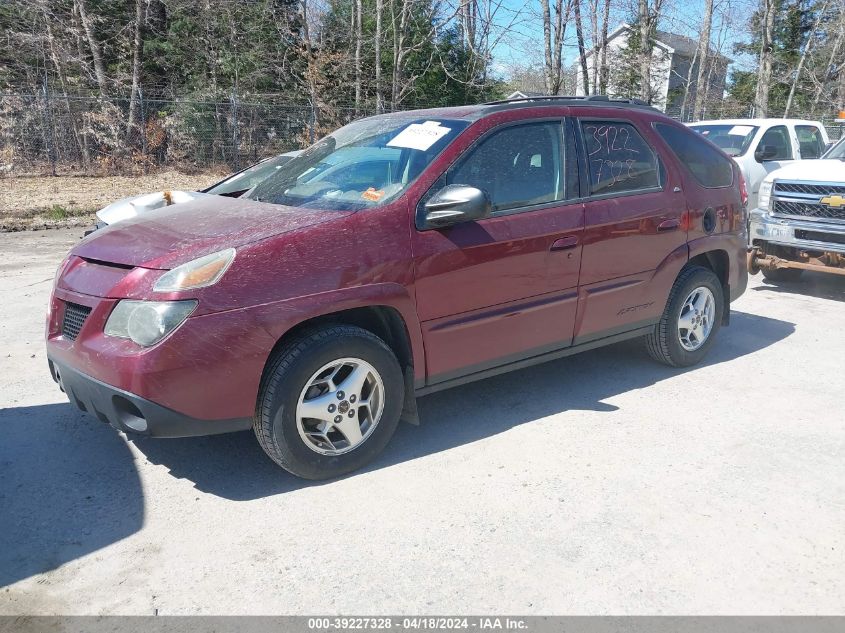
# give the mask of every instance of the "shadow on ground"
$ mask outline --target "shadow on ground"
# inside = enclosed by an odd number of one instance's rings
[[[144,509],[141,483],[132,455],[123,437],[98,421],[82,414],[68,403],[0,409],[0,587],[33,575],[54,569],[67,562],[103,548],[138,531],[142,526]]]
[[[804,271],[799,280],[794,282],[777,282],[766,280],[761,284],[750,288],[756,292],[785,293],[841,301],[845,302],[845,276],[834,274]]]
[[[0,586],[49,570],[129,536],[142,527],[144,511],[143,491],[132,455],[122,435],[67,404],[0,409],[0,465],[4,474],[0,481]],[[617,408],[604,401],[628,390],[643,388],[685,371],[657,365],[645,353],[641,341],[635,340],[503,375],[419,399],[421,426],[401,425],[384,454],[367,470],[374,470],[466,444],[555,413],[571,410],[613,411]],[[302,482],[275,466],[261,451],[251,432],[209,437],[162,440],[142,438],[133,443],[152,463],[164,465],[174,476],[190,480],[198,490],[233,500],[250,500],[326,483]],[[795,330],[792,323],[734,311],[731,326],[723,331],[704,364],[715,365],[752,353],[785,339]]]

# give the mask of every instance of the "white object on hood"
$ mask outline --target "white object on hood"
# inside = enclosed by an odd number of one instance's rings
[[[184,191],[165,191],[124,198],[108,205],[96,213],[97,219],[108,225],[135,217],[144,212],[163,207],[190,201],[214,195],[200,192]]]

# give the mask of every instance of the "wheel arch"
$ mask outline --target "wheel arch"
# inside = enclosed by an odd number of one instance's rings
[[[728,325],[730,316],[730,301],[731,293],[729,281],[730,279],[730,260],[728,252],[723,249],[715,249],[699,253],[689,259],[686,267],[695,266],[699,266],[711,270],[717,277],[722,287],[723,295],[723,304],[722,325]]]
[[[356,326],[375,334],[389,346],[396,356],[402,370],[405,389],[405,407],[401,418],[414,424],[418,423],[415,394],[415,349],[409,325],[398,308],[385,304],[371,304],[350,307],[323,313],[303,319],[288,329],[280,336],[269,354],[262,373],[266,372],[269,365],[276,352],[290,341],[307,331],[316,328],[339,324]]]

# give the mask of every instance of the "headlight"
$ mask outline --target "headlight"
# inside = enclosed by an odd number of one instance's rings
[[[765,210],[768,210],[770,205],[770,201],[773,185],[773,181],[764,180],[760,187],[758,197],[758,207]]]
[[[226,271],[234,259],[236,251],[233,247],[188,262],[169,271],[160,277],[154,286],[154,291],[167,292],[201,288],[212,285],[218,281]]]
[[[194,300],[161,302],[128,300],[121,300],[115,307],[109,317],[104,330],[105,335],[130,339],[137,344],[145,347],[154,345],[182,324],[187,317],[194,309],[198,302]]]

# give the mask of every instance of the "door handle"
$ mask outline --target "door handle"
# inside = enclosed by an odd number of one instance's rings
[[[555,251],[572,249],[578,245],[578,236],[565,236],[554,241],[550,248],[551,251]]]
[[[658,225],[657,230],[659,232],[666,232],[678,229],[680,225],[680,220],[676,219],[670,219],[662,222]]]

